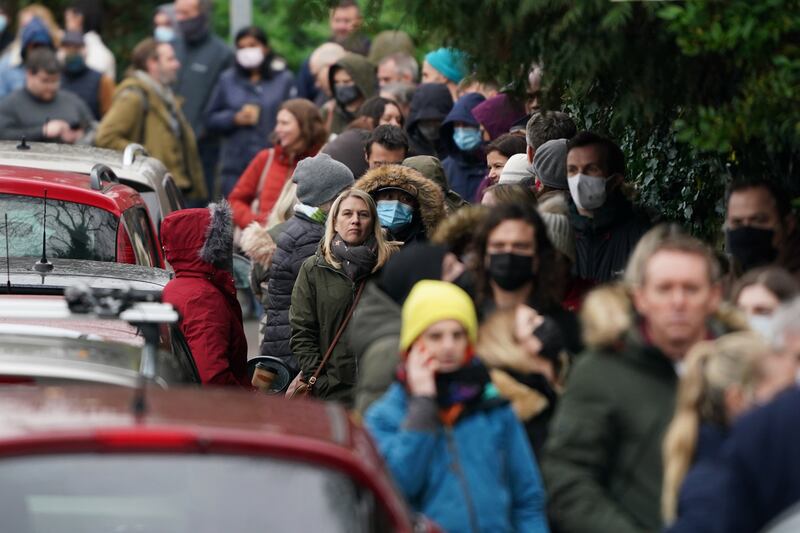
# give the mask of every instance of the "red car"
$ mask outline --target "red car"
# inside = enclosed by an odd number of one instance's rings
[[[395,489],[368,435],[339,406],[302,400],[291,401],[250,393],[219,390],[147,390],[142,409],[137,412],[134,389],[5,387],[0,393],[0,508],[4,530],[18,532],[49,531],[90,533],[109,532],[233,533],[246,531],[338,533],[439,531],[428,520],[413,517]]]
[[[156,232],[143,199],[134,189],[119,183],[112,171],[103,165],[94,166],[91,175],[60,171],[53,171],[5,165],[0,165],[0,215],[8,214],[7,228],[4,219],[0,219],[0,238],[9,240],[9,256],[39,258],[42,254],[42,238],[44,227],[44,196],[47,191],[46,250],[47,257],[79,259],[137,264],[164,268],[164,259]],[[5,249],[0,247],[0,255],[5,255]]]

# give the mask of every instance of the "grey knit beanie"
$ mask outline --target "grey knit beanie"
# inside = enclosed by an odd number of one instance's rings
[[[567,175],[566,171],[567,143],[566,139],[549,140],[537,148],[534,157],[533,168],[535,174],[543,185],[548,186],[554,189],[564,190],[568,190]]]
[[[296,193],[300,202],[308,206],[317,207],[336,198],[342,191],[352,186],[354,182],[354,176],[350,169],[342,163],[331,158],[328,154],[321,153],[316,156],[303,159],[297,165],[292,178],[297,185]]]

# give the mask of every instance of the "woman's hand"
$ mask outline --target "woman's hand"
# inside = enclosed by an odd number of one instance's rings
[[[532,356],[538,356],[542,348],[542,342],[534,335],[534,331],[544,322],[544,318],[533,309],[525,305],[519,305],[516,310],[515,317],[515,336],[518,343],[526,352]]]
[[[257,124],[258,118],[258,114],[254,112],[253,108],[245,104],[234,116],[234,123],[238,126],[252,126]]]
[[[409,389],[412,396],[435,398],[436,394],[435,372],[439,369],[439,363],[433,355],[429,354],[422,342],[418,341],[412,347],[406,363],[407,380]]]

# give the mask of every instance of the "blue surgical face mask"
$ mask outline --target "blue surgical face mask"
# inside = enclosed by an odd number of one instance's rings
[[[377,211],[381,226],[391,231],[395,231],[407,225],[412,221],[413,215],[413,208],[397,200],[382,200],[377,203]]]
[[[154,31],[154,37],[156,41],[161,42],[171,42],[175,40],[176,34],[174,29],[168,26],[157,26]]]
[[[480,146],[482,139],[479,129],[470,127],[454,127],[453,140],[458,148],[463,151],[470,151]]]

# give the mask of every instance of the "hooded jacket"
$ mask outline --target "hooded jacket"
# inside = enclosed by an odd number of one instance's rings
[[[433,83],[419,85],[415,92],[410,105],[410,110],[406,125],[406,130],[409,136],[410,142],[409,156],[428,155],[438,157],[441,161],[447,155],[441,138],[434,142],[424,137],[419,129],[419,122],[428,120],[443,121],[451,110],[453,105],[452,96],[446,85]]]
[[[330,68],[328,77],[332,92],[335,86],[334,81],[334,74],[339,69],[343,69],[350,75],[365,101],[378,93],[377,68],[363,56],[352,53],[348,53]],[[355,114],[348,112],[334,97],[335,105],[331,116],[326,118],[329,124],[329,133],[338,134],[342,132],[351,121],[355,118]]]
[[[468,152],[462,151],[455,143],[453,138],[455,127],[455,122],[463,122],[477,129],[480,125],[470,111],[486,100],[480,93],[468,93],[461,97],[455,104],[443,122],[440,133],[445,149],[448,155],[442,162],[446,174],[451,188],[463,198],[474,198],[481,181],[487,173],[486,158],[482,147],[480,146]]]
[[[175,277],[163,288],[163,301],[172,304],[181,316],[179,326],[188,343],[203,384],[250,387],[246,365],[247,345],[242,323],[242,312],[237,300],[233,277],[228,269],[232,267],[233,229],[229,207],[223,202],[204,209],[185,209],[170,214],[162,221],[161,236],[166,258],[175,271]]]
[[[204,114],[205,125],[209,132],[222,135],[223,141],[220,153],[220,158],[223,196],[227,196],[246,167],[259,151],[268,146],[269,138],[275,127],[279,107],[286,100],[293,97],[295,92],[293,75],[281,60],[269,58],[264,60],[269,64],[262,69],[262,77],[255,85],[240,67],[234,66],[222,73],[213,90]],[[252,126],[240,126],[235,124],[235,116],[245,104],[256,104],[260,111],[257,125]]]
[[[418,206],[414,211],[414,216],[410,225],[418,225],[418,230],[413,232],[409,238],[403,242],[407,244],[415,241],[426,241],[444,217],[444,194],[439,186],[413,169],[399,165],[386,165],[368,171],[363,177],[356,181],[354,188],[362,190],[374,197],[378,190],[385,187],[396,187],[410,192],[417,200]]]
[[[447,216],[468,204],[461,196],[449,188],[448,180],[443,168],[442,163],[439,159],[433,156],[413,156],[404,160],[402,164],[419,172],[432,181],[440,186],[445,195],[445,209]]]
[[[486,130],[489,134],[492,141],[504,134],[509,132],[512,126],[518,121],[525,116],[525,111],[523,105],[513,100],[509,95],[501,93],[479,104],[472,109],[472,114],[475,118]]]
[[[579,357],[569,377],[552,421],[541,465],[550,498],[550,516],[554,526],[563,531],[637,533],[659,531],[661,527],[660,499],[662,483],[661,451],[664,434],[674,414],[674,405],[678,382],[674,364],[657,348],[647,342],[626,291],[617,285],[596,289],[585,301],[582,315],[587,352]],[[715,337],[743,326],[734,318],[719,313],[707,321],[709,333]]]

